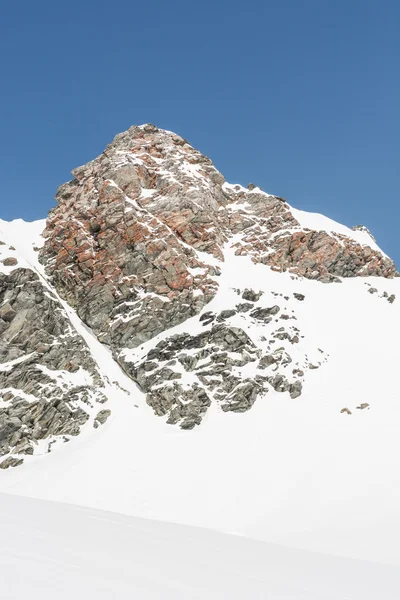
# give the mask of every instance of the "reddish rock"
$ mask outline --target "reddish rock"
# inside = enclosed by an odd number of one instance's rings
[[[3,260],[2,261],[3,265],[6,266],[14,266],[18,264],[18,262],[16,258],[14,257],[8,257]]]
[[[74,180],[61,186],[56,195],[58,205],[49,213],[45,233],[46,241],[40,257],[61,295],[77,308],[78,314],[98,335],[118,352],[123,347],[133,347],[197,313],[214,297],[217,287],[215,259],[223,260],[223,247],[233,234],[242,234],[235,250],[238,255],[247,255],[277,271],[288,270],[298,275],[322,281],[333,281],[340,277],[361,275],[394,276],[396,271],[393,263],[376,250],[342,235],[302,229],[285,200],[265,193],[253,186],[248,189],[227,184],[209,159],[193,148],[181,137],[149,125],[132,128],[118,135],[101,156],[73,171]]]

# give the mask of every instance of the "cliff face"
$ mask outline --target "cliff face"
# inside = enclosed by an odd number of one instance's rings
[[[55,293],[34,267],[16,251],[15,247],[2,241],[4,225],[0,224],[0,260],[3,264],[0,268],[0,391],[2,400],[0,404],[0,456],[12,452],[18,456],[34,454],[35,448],[49,451],[56,440],[64,442],[79,434],[82,426],[88,421],[90,413],[106,401],[103,379],[87,346],[72,324],[68,313]],[[40,222],[34,233],[39,240],[41,227]],[[20,235],[27,235],[22,225]]]
[[[340,233],[311,230],[301,225],[284,199],[264,193],[252,185],[249,190],[237,185],[227,184],[209,160],[179,136],[150,125],[132,128],[116,137],[100,157],[73,171],[74,179],[60,187],[56,197],[58,204],[49,215],[44,233],[45,241],[40,258],[59,293],[77,310],[79,316],[107,343],[117,351],[122,347],[133,347],[196,314],[214,297],[218,288],[218,277],[224,258],[224,245],[235,237],[234,251],[279,271],[289,270],[298,275],[327,282],[339,277],[370,275],[390,277],[396,273],[393,263],[378,250]]]
[[[176,134],[145,124],[118,135],[99,158],[73,171],[74,179],[58,188],[56,205],[45,223],[37,226],[32,240],[22,243],[26,230],[5,224],[0,262],[0,454],[15,457],[34,453],[44,442],[67,441],[86,427],[104,423],[111,411],[97,405],[109,399],[111,380],[96,356],[96,344],[104,343],[125,373],[136,382],[156,414],[187,430],[199,425],[212,404],[225,411],[245,412],[269,392],[284,393],[293,400],[301,395],[310,370],[322,367],[328,360],[328,351],[307,337],[308,323],[302,316],[302,304],[307,296],[299,291],[303,280],[314,280],[312,285],[337,284],[354,277],[389,279],[397,275],[393,262],[381,252],[365,227],[349,229],[320,216],[310,215],[294,209],[282,198],[268,194],[253,185],[244,187],[227,183],[209,159]],[[395,297],[383,290],[381,296],[393,303]]]

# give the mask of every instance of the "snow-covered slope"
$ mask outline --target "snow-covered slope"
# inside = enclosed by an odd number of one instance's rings
[[[384,255],[382,250],[377,244],[375,240],[365,227],[361,226],[351,229],[321,214],[309,212],[290,207],[290,211],[302,227],[316,231],[320,230],[329,232],[334,235],[339,234],[343,235],[362,245],[366,245],[379,252]]]
[[[0,261],[4,314],[10,323],[32,305],[29,289],[20,288],[18,268],[26,270],[39,296],[51,297],[51,306],[34,305],[36,318],[50,324],[49,338],[31,370],[32,335],[0,333],[0,342],[8,353],[0,365],[0,377],[13,378],[13,397],[6,396],[10,387],[0,390],[0,442],[7,437],[6,454],[24,464],[0,472],[0,491],[130,515],[234,533],[271,543],[351,558],[400,565],[397,541],[400,535],[400,435],[400,413],[396,330],[400,321],[400,282],[394,266],[364,229],[354,231],[321,216],[293,209],[282,199],[260,191],[226,183],[210,162],[178,137],[161,130],[135,128],[114,141],[105,154],[75,172],[76,179],[59,189],[59,204],[48,219],[44,239],[37,239],[43,224],[0,223]],[[14,403],[19,394],[40,394],[40,422],[47,421],[47,400],[57,409],[57,385],[45,394],[38,372],[56,379],[67,396],[81,367],[86,373],[86,403],[79,397],[53,416],[58,427],[43,431],[35,428],[36,411],[18,408],[18,428],[25,440],[23,448],[13,445]],[[36,387],[29,392],[32,373],[37,377]],[[18,261],[15,265],[1,263],[12,256]],[[57,365],[52,363],[53,346],[57,348]],[[61,316],[55,325],[49,318],[50,313]]]
[[[28,597],[34,600],[68,600],[72,597],[79,599],[154,600],[282,600],[397,600],[400,587],[400,569],[393,567],[314,554],[184,526],[143,520],[95,510],[21,498],[0,494],[0,577],[3,597],[12,600]]]
[[[154,417],[141,391],[123,374],[106,350],[71,312],[72,322],[90,345],[91,352],[101,369],[127,389],[130,385],[131,395],[111,393],[107,405],[113,413],[102,429],[87,428],[83,434],[49,455],[26,457],[23,467],[1,473],[0,487],[3,491],[69,502],[160,520],[173,521],[234,532],[274,542],[342,555],[398,564],[400,477],[398,468],[400,407],[398,400],[397,351],[394,325],[400,321],[398,302],[389,303],[383,293],[400,295],[399,279],[361,278],[346,279],[340,284],[324,285],[316,281],[292,278],[289,273],[278,273],[227,251],[217,296],[204,310],[217,312],[237,302],[237,286],[263,291],[262,299],[268,306],[279,301],[285,314],[295,315],[301,338],[295,346],[284,340],[294,358],[288,369],[301,360],[308,366],[301,397],[295,399],[272,388],[246,414],[226,413],[213,404],[197,430],[184,432]],[[232,325],[243,327],[258,345],[276,324],[252,324],[239,314],[232,316]],[[137,349],[137,360],[163,337],[186,331],[193,334],[203,326],[196,316]],[[356,408],[365,402],[370,406],[362,410]],[[294,294],[304,294],[304,300],[297,300]],[[352,414],[340,413],[346,407]],[[377,293],[368,293],[373,285]]]

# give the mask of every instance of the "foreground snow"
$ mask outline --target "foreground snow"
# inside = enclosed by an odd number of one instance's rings
[[[400,593],[400,569],[392,567],[293,550],[247,539],[189,527],[151,521],[67,505],[0,494],[0,576],[2,597],[8,600],[27,598],[33,600],[108,599],[127,600],[186,600],[191,599],[220,600],[397,600]]]

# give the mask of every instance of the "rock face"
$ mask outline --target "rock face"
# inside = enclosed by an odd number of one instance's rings
[[[190,428],[199,423],[211,403],[210,396],[214,396],[224,409],[240,412],[251,407],[255,400],[258,392],[262,390],[262,385],[232,374],[232,367],[242,367],[257,360],[257,351],[254,344],[243,330],[220,323],[196,336],[186,334],[170,337],[156,345],[132,375],[147,394],[147,401],[159,415],[169,414],[168,422],[173,423],[180,422],[183,428]]]
[[[56,198],[59,204],[49,215],[45,232],[46,242],[40,256],[57,289],[76,309],[82,320],[95,330],[100,339],[117,348],[123,346],[133,347],[195,314],[214,296],[218,285],[211,277],[219,272],[195,250],[222,258],[222,245],[227,237],[218,225],[218,208],[226,202],[222,189],[223,178],[212,165],[211,161],[192,148],[180,137],[149,126],[134,127],[117,137],[99,158],[73,172],[75,179],[59,188]]]
[[[227,184],[208,158],[193,148],[181,137],[150,125],[132,128],[116,137],[100,157],[73,171],[74,179],[60,187],[56,196],[58,204],[49,214],[44,234],[46,241],[40,256],[57,290],[75,308],[82,320],[92,328],[101,340],[111,345],[117,354],[121,347],[134,347],[196,314],[213,298],[218,288],[219,260],[223,261],[223,246],[234,234],[242,234],[236,245],[237,254],[244,254],[279,271],[289,270],[298,275],[327,282],[358,275],[394,276],[396,272],[394,264],[379,252],[342,235],[304,229],[294,217],[284,199],[264,193],[253,184],[248,188]]]
[[[213,403],[224,412],[240,413],[249,410],[256,401],[275,391],[293,400],[300,397],[308,371],[320,367],[328,359],[324,351],[312,346],[313,359],[306,354],[305,333],[295,324],[298,307],[307,303],[307,296],[298,292],[287,295],[242,285],[223,287],[224,272],[230,269],[229,257],[247,257],[251,265],[265,265],[275,272],[288,272],[293,280],[303,277],[324,283],[339,282],[345,277],[370,276],[390,278],[397,275],[394,263],[380,252],[368,231],[360,225],[347,233],[309,228],[283,198],[265,193],[253,183],[246,187],[228,184],[209,160],[180,136],[148,124],[120,133],[99,157],[73,171],[74,179],[57,189],[57,206],[50,211],[44,232],[45,242],[39,254],[45,273],[27,263],[11,244],[0,242],[0,456],[6,457],[0,465],[2,469],[21,464],[21,458],[76,435],[90,422],[91,428],[107,427],[111,409],[98,407],[107,400],[104,377],[84,339],[69,317],[70,306],[101,343],[106,343],[119,365],[139,385],[154,413],[187,430],[199,425]],[[385,291],[383,296],[392,304],[396,298]]]
[[[333,236],[325,231],[297,231],[292,233],[285,231],[276,235],[269,243],[266,235],[262,233],[262,229],[257,229],[246,234],[241,242],[237,244],[237,255],[249,254],[253,256],[254,260],[270,266],[274,270],[283,272],[287,270],[297,275],[327,283],[340,281],[340,277],[371,276],[394,277],[397,273],[394,263],[379,252],[367,246],[363,246],[343,235],[337,234]]]
[[[89,418],[90,408],[98,402],[102,403],[108,400],[102,391],[103,382],[87,346],[71,325],[70,321],[55,295],[44,284],[33,270],[25,268],[17,268],[8,273],[0,273],[0,456],[12,453],[23,455],[33,454],[40,440],[66,440],[80,433],[81,427]],[[2,462],[3,468],[23,463],[18,459]]]
[[[235,309],[227,309],[216,315],[211,312],[205,313],[198,319],[198,325],[207,328],[196,335],[185,333],[167,337],[158,343],[133,367],[127,361],[125,368],[146,393],[147,402],[158,416],[167,416],[167,423],[179,423],[182,428],[190,429],[199,424],[213,401],[225,412],[244,412],[250,409],[257,399],[262,399],[271,388],[278,392],[287,392],[293,400],[301,395],[305,371],[315,367],[305,356],[301,365],[291,357],[292,347],[300,341],[298,328],[293,325],[277,326],[277,316],[282,311],[278,305],[262,306],[261,294],[249,289],[244,290],[236,289],[238,296],[254,299],[245,312],[239,309],[244,304],[238,303]],[[325,360],[324,352],[320,349],[321,360]],[[244,329],[253,331],[251,338]],[[243,327],[233,325],[239,320]],[[284,344],[275,347],[276,340]]]
[[[371,276],[393,277],[396,273],[395,266],[391,260],[383,257],[381,253],[360,245],[344,236],[338,236],[338,239],[332,237],[326,232],[310,232],[295,233],[288,236],[284,234],[276,239],[274,245],[275,252],[272,259],[267,262],[270,266],[284,270],[288,269],[302,276],[327,282],[335,281],[337,277]]]

